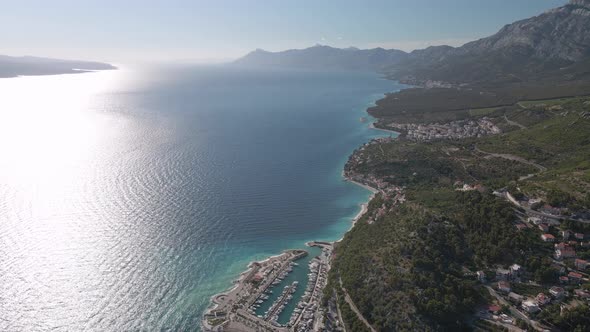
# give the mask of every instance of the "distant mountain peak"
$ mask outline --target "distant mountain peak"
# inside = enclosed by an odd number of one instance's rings
[[[455,84],[493,82],[521,82],[535,79],[550,72],[554,73],[552,77],[566,79],[563,73],[569,72],[565,68],[590,60],[590,0],[571,0],[568,4],[548,11],[537,16],[517,21],[506,25],[493,35],[466,44],[457,48],[446,46],[414,51],[409,59],[390,67],[389,74],[393,77],[418,84],[429,81],[441,81]],[[571,70],[576,73],[569,77],[582,77],[586,71]]]
[[[342,49],[320,44],[315,44],[314,46],[303,49],[295,49],[278,52],[254,51],[235,61],[235,64],[261,66],[295,67],[304,68],[324,68],[358,70],[380,70],[405,58],[408,54],[399,50],[386,50],[382,48],[378,48],[365,50],[354,47],[350,47]]]
[[[517,21],[506,25],[493,35],[470,42],[460,47],[443,46],[433,46],[408,53],[398,50],[388,50],[381,48],[365,50],[352,47],[343,49],[317,44],[307,49],[276,52],[252,53],[235,62],[248,65],[356,69],[384,71],[391,77],[418,84],[430,81],[444,82],[456,85],[483,82],[521,82],[534,79],[540,74],[551,71],[558,72],[562,69],[586,61],[590,63],[590,0],[570,0],[567,4],[533,17]],[[585,70],[579,71],[570,68],[572,73],[568,77],[590,76]]]

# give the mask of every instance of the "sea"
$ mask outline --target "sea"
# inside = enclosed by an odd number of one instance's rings
[[[0,331],[144,331],[167,330],[199,331],[201,318],[213,295],[227,289],[251,261],[263,259],[287,249],[304,248],[308,240],[338,240],[351,226],[352,220],[372,193],[343,179],[341,173],[351,151],[373,138],[390,134],[369,128],[366,109],[387,92],[399,90],[403,86],[369,72],[246,68],[227,65],[173,65],[167,66],[122,66],[119,70],[77,74],[0,79]],[[290,278],[307,278],[304,261]],[[288,313],[282,313],[281,320],[288,321]]]

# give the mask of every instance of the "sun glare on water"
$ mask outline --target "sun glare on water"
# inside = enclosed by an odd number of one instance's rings
[[[79,200],[85,190],[95,190],[90,180],[97,177],[93,169],[110,135],[111,123],[118,121],[113,115],[104,112],[106,106],[96,104],[105,100],[99,97],[115,85],[119,74],[115,71],[67,75],[10,78],[0,79],[0,254],[8,261],[1,259],[0,273],[8,280],[22,280],[22,286],[40,284],[44,286],[22,288],[14,283],[3,295],[10,297],[10,292],[29,292],[49,286],[47,278],[38,279],[42,276],[52,275],[58,278],[68,267],[79,263],[81,258],[67,250],[83,244],[84,218],[78,215]],[[52,283],[51,290],[25,297],[33,302],[19,304],[21,313],[40,306],[52,306],[60,294],[68,294],[72,285]],[[49,320],[58,318],[44,317]]]
[[[15,176],[26,175],[27,178],[37,175],[39,170],[46,172],[48,168],[55,170],[62,168],[86,152],[83,148],[91,145],[98,135],[87,110],[93,96],[106,88],[107,81],[98,74],[52,76],[44,77],[25,77],[0,80],[0,90],[2,94],[0,101],[0,150],[2,154],[1,166]]]

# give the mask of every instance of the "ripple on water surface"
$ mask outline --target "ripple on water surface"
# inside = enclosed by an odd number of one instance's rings
[[[54,331],[89,330],[195,330],[211,295],[228,288],[250,260],[263,258],[289,248],[300,248],[311,239],[339,239],[369,193],[340,179],[343,163],[352,150],[375,134],[358,120],[368,104],[398,86],[368,73],[346,72],[265,71],[222,67],[193,67],[189,68],[120,70],[109,72],[0,80],[0,192],[0,330]],[[306,263],[292,274],[305,278]],[[286,309],[280,320],[286,319],[292,309]],[[301,281],[298,292],[306,287]]]

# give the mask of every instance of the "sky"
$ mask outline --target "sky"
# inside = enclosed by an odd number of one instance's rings
[[[508,23],[540,14],[546,10],[565,4],[566,0],[356,0],[138,0],[0,0],[0,55],[28,55],[104,61],[113,63],[167,61],[223,61],[236,58],[258,48],[274,51],[306,47],[319,44],[341,47],[371,48],[375,47],[396,48],[408,51],[433,45],[459,46],[466,42],[491,35]]]

